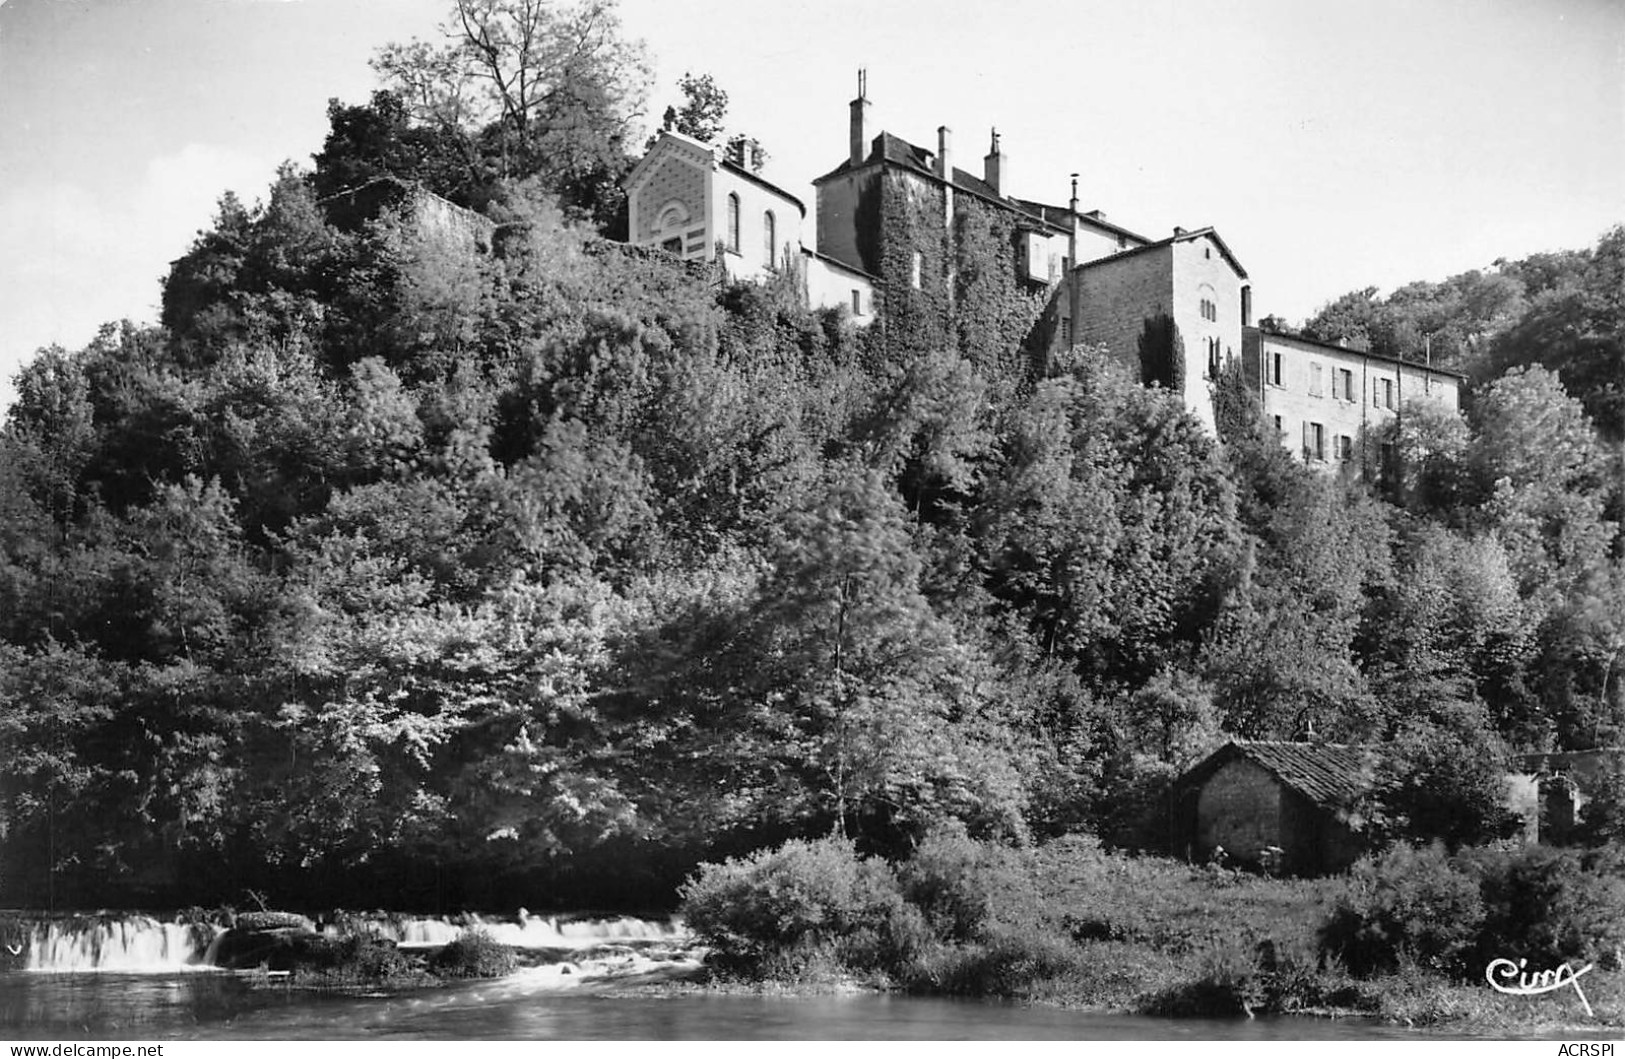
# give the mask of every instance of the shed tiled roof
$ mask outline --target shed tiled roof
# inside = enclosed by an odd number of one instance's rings
[[[1375,782],[1376,754],[1372,748],[1335,744],[1320,744],[1281,742],[1249,742],[1236,744],[1243,755],[1274,774],[1317,804],[1329,807],[1342,806],[1370,790]]]
[[[1200,783],[1225,763],[1238,757],[1250,760],[1317,805],[1333,810],[1345,808],[1377,786],[1379,755],[1374,747],[1324,743],[1249,741],[1236,740],[1224,746],[1187,772],[1182,783]]]

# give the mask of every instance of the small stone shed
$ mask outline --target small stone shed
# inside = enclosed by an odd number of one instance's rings
[[[1311,875],[1344,870],[1366,850],[1360,806],[1377,784],[1379,757],[1376,748],[1325,743],[1237,741],[1226,744],[1182,775],[1176,783],[1176,853],[1206,861],[1221,846],[1228,861],[1260,865],[1288,874]]]

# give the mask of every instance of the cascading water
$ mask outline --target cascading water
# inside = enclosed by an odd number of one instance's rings
[[[681,922],[676,920],[647,920],[628,917],[598,918],[576,918],[557,916],[530,916],[522,913],[516,920],[489,919],[474,915],[464,916],[462,926],[443,919],[379,917],[361,920],[368,928],[406,948],[442,946],[456,939],[466,930],[477,928],[485,931],[499,944],[521,949],[586,949],[615,943],[654,942],[681,942],[687,938]]]
[[[329,934],[372,932],[409,950],[442,947],[472,928],[485,931],[496,943],[537,954],[550,953],[556,962],[540,962],[528,973],[566,977],[620,975],[691,962],[692,941],[680,921],[612,917],[530,916],[522,911],[515,919],[461,915],[455,923],[443,918],[419,918],[379,914],[346,916],[342,931],[333,925],[324,929]],[[0,967],[51,973],[167,973],[214,970],[213,952],[224,928],[212,924],[159,919],[150,915],[101,915],[14,920],[0,955]]]
[[[149,916],[128,916],[41,920],[29,926],[22,942],[7,947],[23,949],[14,955],[22,959],[25,970],[56,972],[140,972],[157,973],[207,969],[208,949],[223,930],[211,924],[162,921]]]
[[[598,918],[559,916],[530,916],[522,910],[515,919],[488,918],[470,914],[458,918],[457,924],[441,918],[353,917],[347,925],[349,930],[367,929],[396,942],[403,950],[424,949],[447,945],[469,930],[481,930],[501,945],[532,953],[550,954],[521,974],[529,978],[543,977],[570,981],[621,977],[696,965],[695,944],[680,920],[650,920],[627,917]]]

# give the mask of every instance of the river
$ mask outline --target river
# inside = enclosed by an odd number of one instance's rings
[[[27,952],[13,960],[28,969],[0,972],[0,1038],[166,1040],[502,1039],[621,1040],[969,1039],[1214,1040],[1417,1039],[1417,1033],[1364,1020],[1295,1019],[1175,1020],[1108,1015],[993,1002],[869,994],[799,997],[715,994],[667,989],[655,984],[697,966],[684,934],[672,923],[629,919],[547,918],[482,924],[506,942],[530,949],[538,963],[507,978],[392,993],[329,995],[293,990],[272,980],[212,970],[206,962],[213,933],[141,916],[39,923],[27,938]],[[444,921],[392,919],[378,923],[406,946],[443,944],[458,929]]]

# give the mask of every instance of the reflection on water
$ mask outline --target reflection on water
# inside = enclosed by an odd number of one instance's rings
[[[525,973],[506,979],[389,996],[351,997],[316,995],[274,987],[254,988],[228,974],[193,973],[182,975],[58,975],[12,974],[0,976],[0,1037],[106,1039],[635,1039],[1097,1039],[1415,1039],[1415,1033],[1356,1020],[1168,1020],[1096,1015],[1055,1009],[941,999],[868,995],[806,998],[628,993],[609,983],[571,988],[554,975]]]

